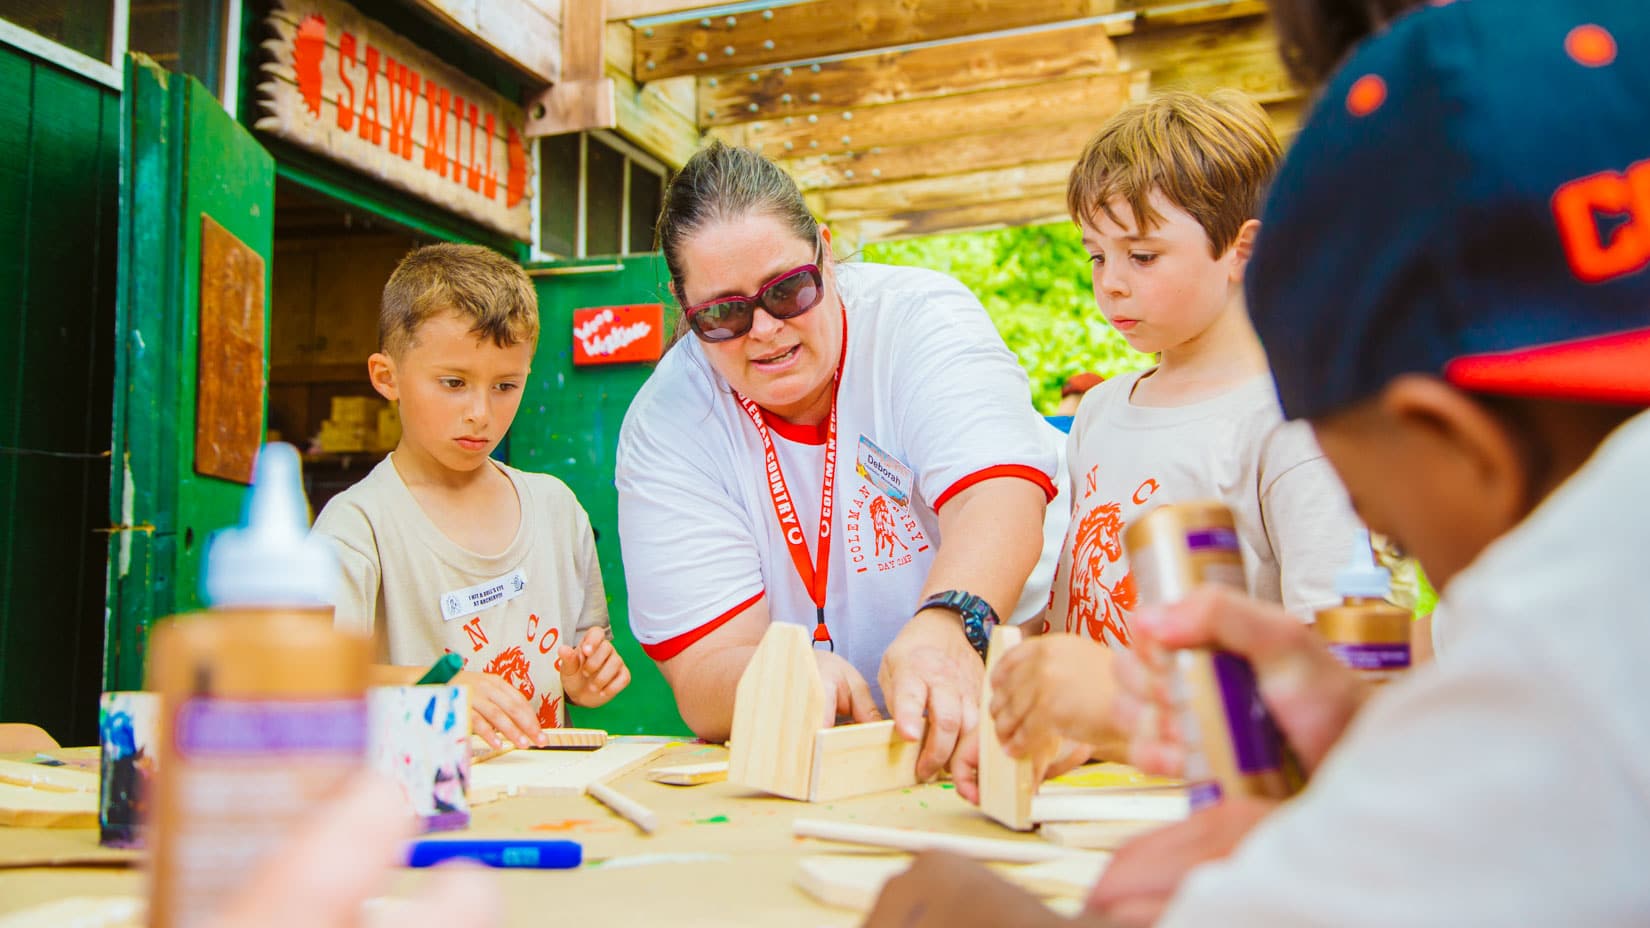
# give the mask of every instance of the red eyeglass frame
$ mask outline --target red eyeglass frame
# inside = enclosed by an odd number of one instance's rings
[[[788,270],[774,277],[765,283],[752,295],[727,295],[683,308],[684,320],[697,337],[704,341],[715,342],[730,341],[748,334],[750,327],[725,338],[711,338],[692,324],[693,317],[706,309],[725,303],[744,301],[753,304],[751,317],[754,325],[754,311],[758,307],[778,319],[789,319],[796,318],[817,307],[824,299],[824,277],[822,268],[816,263],[808,263]],[[800,273],[809,273],[816,283],[819,293],[818,298],[806,308],[789,315],[775,315],[762,298],[772,287]]]

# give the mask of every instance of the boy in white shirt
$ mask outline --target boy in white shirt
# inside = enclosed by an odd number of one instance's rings
[[[611,642],[605,595],[589,519],[567,486],[550,475],[525,473],[490,459],[518,409],[539,332],[536,294],[520,267],[483,246],[440,244],[414,250],[399,264],[386,285],[380,315],[380,350],[367,360],[371,380],[378,393],[398,405],[404,433],[395,450],[363,480],[327,503],[313,529],[335,539],[345,580],[336,609],[336,623],[376,639],[376,684],[411,684],[445,653],[460,653],[466,667],[454,680],[470,687],[473,729],[496,748],[504,738],[523,747],[545,742],[542,730],[565,723],[564,700],[588,708],[606,703],[629,683],[629,672]]]
[[[1316,609],[1338,602],[1332,580],[1357,525],[1344,493],[1305,424],[1284,425],[1264,352],[1243,304],[1241,284],[1260,224],[1256,218],[1281,152],[1263,109],[1239,92],[1167,93],[1124,110],[1107,122],[1080,157],[1068,184],[1068,206],[1092,258],[1095,299],[1101,312],[1135,349],[1159,356],[1155,368],[1113,378],[1086,393],[1071,428],[1067,457],[1072,489],[1072,522],[1055,580],[1047,629],[1059,633],[1032,640],[1005,657],[996,677],[999,736],[1016,753],[1051,732],[1115,751],[1105,724],[1103,690],[1092,685],[1109,677],[1109,647],[1128,646],[1136,589],[1121,539],[1127,525],[1163,503],[1217,498],[1233,511],[1250,592],[1310,622]]]

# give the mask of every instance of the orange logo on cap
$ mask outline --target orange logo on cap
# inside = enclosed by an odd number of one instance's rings
[[[1624,172],[1605,171],[1565,183],[1555,191],[1550,203],[1572,272],[1583,282],[1600,283],[1650,266],[1650,159],[1634,163]],[[1599,221],[1601,217],[1624,217],[1607,234]]]
[[[1351,87],[1347,95],[1346,104],[1348,110],[1354,117],[1363,117],[1375,112],[1384,102],[1387,95],[1387,88],[1383,79],[1376,75],[1370,74],[1358,79]]]
[[[1592,24],[1585,24],[1575,28],[1565,37],[1565,50],[1576,62],[1589,67],[1600,67],[1610,64],[1616,57],[1617,47],[1613,36],[1602,27]]]

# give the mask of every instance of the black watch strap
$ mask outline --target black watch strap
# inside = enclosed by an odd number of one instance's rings
[[[962,590],[948,590],[933,595],[919,605],[917,612],[932,608],[946,609],[957,613],[961,619],[965,635],[970,644],[984,660],[990,640],[992,627],[1001,621],[991,606],[982,598]]]

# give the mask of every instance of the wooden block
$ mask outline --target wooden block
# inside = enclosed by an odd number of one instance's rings
[[[34,789],[68,793],[83,792],[96,795],[99,791],[99,777],[97,773],[64,766],[54,766],[11,760],[0,760],[0,782]]]
[[[0,928],[63,928],[68,925],[77,928],[126,928],[143,924],[147,909],[146,900],[136,897],[80,897],[76,896],[57,900],[14,912],[0,919]]]
[[[1040,825],[1037,830],[1045,840],[1064,847],[1095,850],[1116,850],[1134,838],[1166,826],[1163,821],[1092,821],[1088,822],[1051,822]]]
[[[915,852],[925,850],[945,850],[975,859],[1023,863],[1041,862],[1065,856],[1075,852],[1040,842],[984,838],[937,832],[931,832],[811,819],[797,819],[793,824],[793,834],[822,840]]]
[[[606,745],[609,736],[605,730],[570,728],[543,729],[543,734],[550,740],[546,745],[535,746],[534,750],[596,750]]]
[[[1190,811],[1188,795],[1183,791],[1164,790],[1144,792],[1110,790],[1100,791],[1071,790],[1067,791],[1043,791],[1032,798],[1030,818],[1033,823],[1099,821],[1142,821],[1173,822],[1186,818]]]
[[[619,777],[645,764],[668,747],[666,743],[612,742],[597,750],[589,752],[555,751],[512,751],[483,764],[472,767],[469,795],[471,806],[509,796],[520,795],[545,796],[578,796],[586,793],[590,785]]]
[[[914,785],[917,781],[915,767],[922,741],[907,741],[895,731],[893,719],[878,722],[855,724],[823,729],[816,734],[809,800],[815,803]]]
[[[805,628],[775,621],[765,634],[737,686],[730,742],[729,782],[790,798],[805,800],[809,798],[816,733],[829,722],[826,695]]]
[[[24,787],[7,783],[0,785],[0,825],[43,828],[97,828],[99,797],[97,793],[57,791]]]
[[[698,764],[671,766],[654,768],[647,773],[648,780],[666,785],[689,786],[720,782],[728,778],[729,761],[718,761]]]
[[[1031,798],[1036,786],[1032,761],[1029,757],[1016,760],[1006,754],[997,738],[990,710],[992,691],[990,677],[1003,653],[1021,641],[1021,631],[1017,626],[998,625],[993,631],[985,668],[986,679],[981,692],[979,724],[979,753],[978,776],[981,809],[992,818],[1013,829],[1023,831],[1031,827]]]

